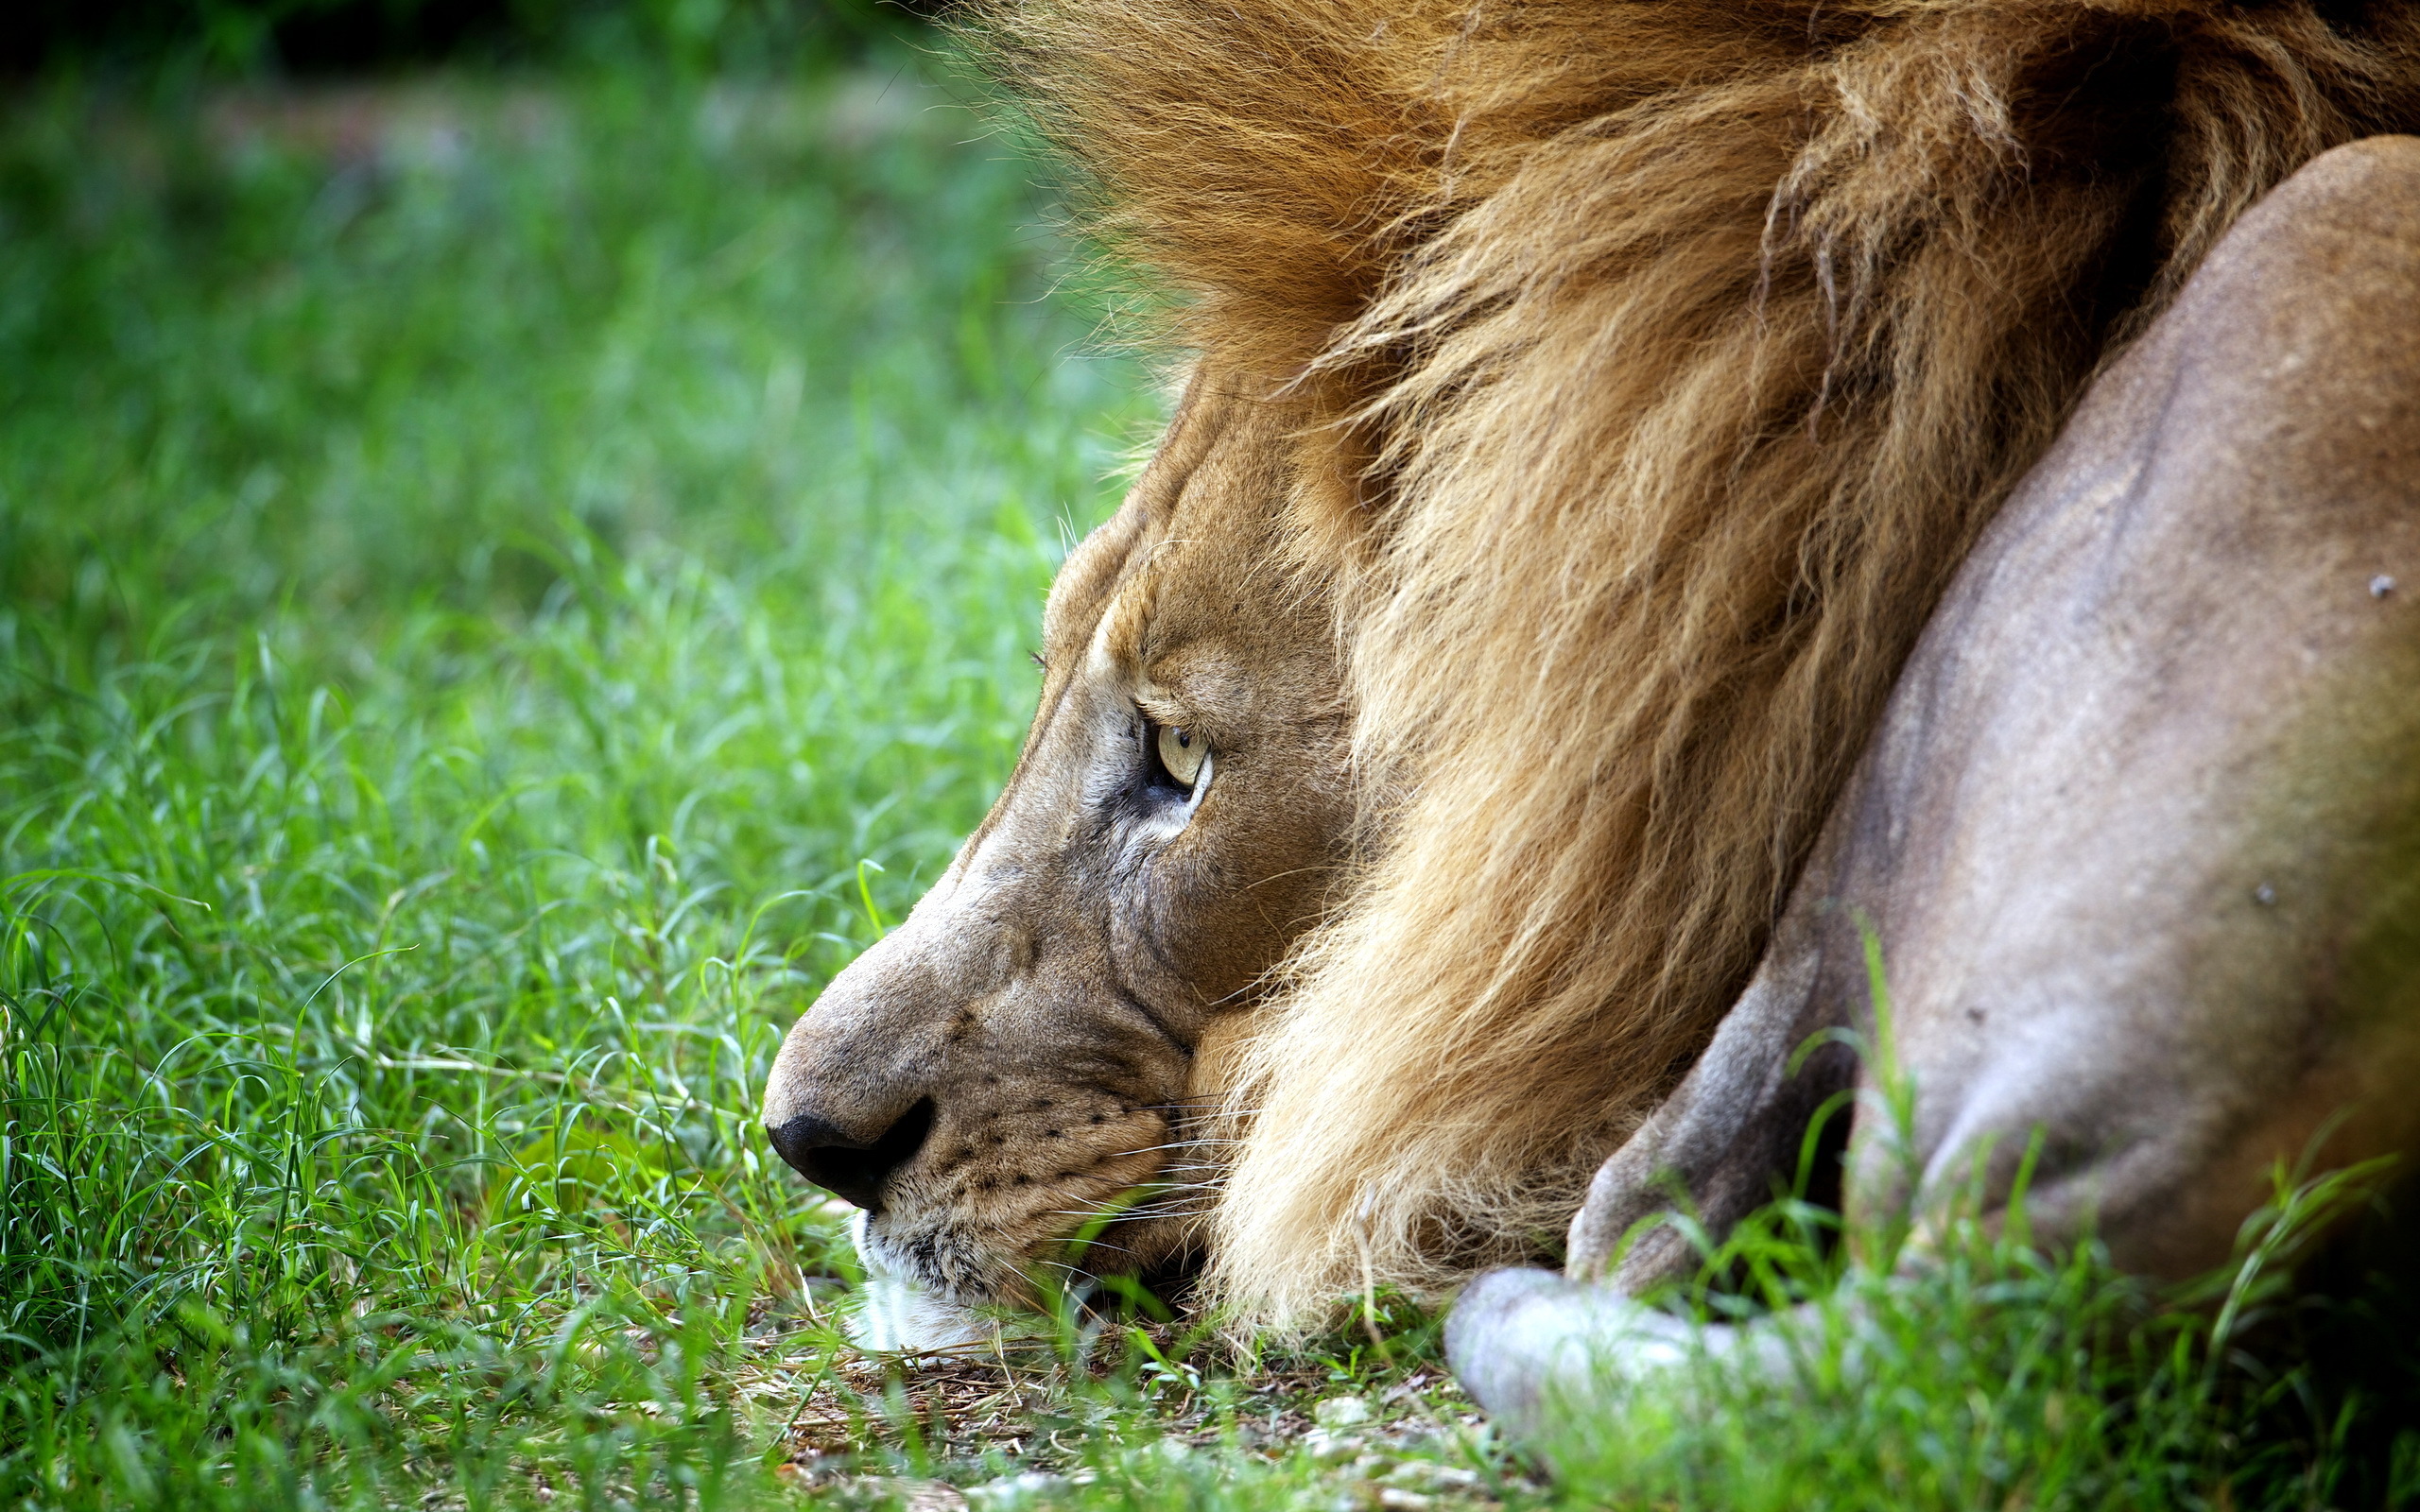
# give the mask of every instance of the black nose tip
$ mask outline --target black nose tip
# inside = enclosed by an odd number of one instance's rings
[[[773,1147],[786,1163],[812,1182],[870,1211],[880,1211],[882,1190],[889,1177],[916,1155],[929,1133],[935,1117],[931,1099],[919,1101],[872,1143],[852,1138],[834,1125],[815,1115],[803,1114],[767,1131]]]

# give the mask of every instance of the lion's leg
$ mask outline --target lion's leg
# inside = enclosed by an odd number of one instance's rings
[[[1569,1280],[1545,1269],[1523,1268],[1490,1271],[1464,1288],[1448,1318],[1445,1342],[1448,1361],[1462,1389],[1516,1435],[1532,1435],[1556,1410],[1590,1398],[1608,1370],[1639,1374],[1688,1359],[1693,1343],[1685,1321],[1633,1301],[1616,1286]]]
[[[1808,1045],[1820,1031],[1848,1023],[1840,997],[1822,992],[1824,932],[1814,909],[1788,913],[1756,975],[1681,1086],[1599,1171],[1569,1232],[1565,1271],[1575,1279],[1609,1280],[1628,1295],[1695,1269],[1699,1256],[1681,1231],[1654,1221],[1684,1193],[1687,1209],[1706,1229],[1719,1234],[1771,1199],[1795,1167],[1809,1125],[1824,1101],[1852,1084],[1857,1069],[1846,1045]],[[1827,833],[1811,867],[1826,872],[1836,866],[1837,837]]]
[[[1629,1385],[1692,1362],[1715,1359],[1781,1379],[1829,1323],[1821,1307],[1811,1305],[1745,1325],[1700,1324],[1631,1299],[1617,1286],[1575,1280],[1539,1269],[1505,1269],[1484,1274],[1464,1290],[1447,1322],[1447,1355],[1462,1389],[1516,1436],[1535,1436],[1558,1418],[1586,1415]]]
[[[1855,1075],[1843,1046],[1821,1049],[1794,1067],[1796,1049],[1827,1024],[1830,1001],[1817,994],[1822,939],[1811,910],[1791,911],[1755,977],[1680,1088],[1599,1170],[1569,1235],[1565,1277],[1536,1269],[1502,1269],[1478,1278],[1459,1298],[1446,1327],[1447,1356],[1464,1390],[1516,1434],[1534,1435],[1556,1413],[1580,1408],[1619,1378],[1665,1369],[1705,1352],[1727,1356],[1741,1348],[1776,1349],[1779,1338],[1726,1327],[1695,1328],[1676,1315],[1629,1300],[1651,1284],[1693,1270],[1699,1256],[1678,1229],[1653,1222],[1681,1192],[1703,1225],[1719,1233],[1772,1196],[1772,1176],[1790,1168],[1815,1108]],[[1828,834],[1812,865],[1828,869],[1837,846]]]
[[[1465,1390],[1517,1432],[1532,1432],[1562,1403],[1583,1401],[1614,1375],[1665,1368],[1705,1349],[1728,1354],[1741,1339],[1736,1329],[1694,1330],[1679,1317],[1628,1299],[1658,1280],[1685,1274],[1699,1260],[1681,1231],[1654,1222],[1679,1192],[1703,1225],[1719,1233],[1772,1197],[1773,1175],[1790,1168],[1816,1107],[1853,1079],[1854,1064],[1841,1045],[1821,1049],[1794,1066],[1798,1046],[1840,1019],[1818,987],[1823,939],[1813,911],[1799,909],[1787,915],[1759,971],[1681,1087],[1600,1169],[1570,1230],[1565,1277],[1536,1269],[1505,1269],[1481,1277],[1459,1297],[1447,1327],[1447,1356]],[[1826,871],[1837,865],[1838,839],[1828,833],[1810,867]]]
[[[1852,1014],[1871,1030],[1861,927],[1871,920],[1890,982],[1895,1065],[1915,1095],[1908,1140],[1878,1139],[1869,1098],[1846,1193],[1853,1219],[1913,1203],[1921,1215],[2004,1209],[2031,1141],[2041,1156],[2027,1214],[2051,1240],[2097,1231],[2122,1265],[2174,1277],[2225,1261],[2239,1223],[2268,1196],[2268,1171],[2312,1149],[2332,1165],[2420,1143],[2420,140],[2363,142],[2320,158],[2245,217],[2144,340],[2103,376],[1963,569],[1910,662],[1818,860],[1802,880],[1764,971],[1697,1071],[1600,1176],[1574,1229],[1574,1256],[1596,1269],[1676,1177],[1718,1221],[1776,1176],[1790,1082],[1776,1074],[1806,1029]],[[1541,1400],[1670,1362],[1684,1336],[1621,1297],[1676,1258],[1642,1247],[1608,1289],[1514,1274],[1477,1282],[1448,1336],[1453,1364],[1481,1402],[1533,1421]],[[1715,1349],[1763,1348],[1787,1323],[1706,1336]]]
[[[2339,1166],[2420,1145],[2420,146],[2392,137],[2340,149],[2308,165],[2245,217],[2144,340],[2098,382],[2060,445],[2028,479],[1954,586],[1896,692],[1857,796],[1839,893],[1876,919],[1895,1007],[1898,1051],[1916,1097],[1912,1150],[1864,1139],[1847,1186],[1852,1218],[1915,1199],[1924,1214],[2004,1206],[2030,1141],[2041,1142],[2026,1215],[2045,1239],[2098,1235],[2125,1268],[2177,1279],[2223,1263],[2280,1162]]]

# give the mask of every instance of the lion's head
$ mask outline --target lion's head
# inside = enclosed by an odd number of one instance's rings
[[[1289,472],[1288,405],[1254,401],[1198,373],[1164,444],[1119,511],[1070,554],[1045,610],[1041,704],[1014,772],[987,818],[907,920],[837,978],[789,1033],[771,1074],[763,1115],[774,1146],[794,1168],[871,1214],[859,1234],[869,1262],[960,1303],[1028,1299],[1027,1272],[1069,1230],[1137,1189],[1161,1189],[1091,1243],[1098,1260],[1150,1266],[1182,1246],[1203,1171],[1190,1167],[1203,1058],[1324,902],[1346,827],[1341,675],[1324,592],[1283,550],[1301,489]]]
[[[2240,210],[2318,150],[2420,116],[2416,8],[2218,0],[1590,0],[999,1],[995,57],[1096,187],[1101,234],[1180,293],[1168,335],[1227,379],[1188,402],[1132,502],[1068,563],[1051,601],[1044,700],[1014,782],[908,924],[838,980],[785,1046],[766,1104],[774,1139],[808,1176],[875,1208],[875,1251],[966,1298],[1015,1296],[1019,1269],[1105,1202],[1161,1178],[1219,1177],[1206,1232],[1218,1289],[1263,1316],[1299,1315],[1371,1280],[1429,1287],[1473,1263],[1524,1257],[1562,1228],[1593,1168],[1685,1070],[1755,963],[1785,895],[1941,588],[2014,479],[2044,451],[2095,367],[2155,314]],[[1138,1223],[1108,1239],[1148,1262],[1183,1242],[1176,1228]],[[1206,1145],[1190,1109],[1216,1096],[1239,1140]]]

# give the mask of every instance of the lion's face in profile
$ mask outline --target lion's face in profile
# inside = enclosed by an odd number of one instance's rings
[[[860,1234],[869,1263],[960,1304],[1031,1300],[1030,1276],[1063,1238],[1115,1203],[1141,1197],[1095,1240],[1087,1265],[1125,1270],[1167,1262],[1183,1247],[1191,1200],[1185,1150],[1222,1029],[1248,1012],[1265,975],[1322,908],[1348,823],[1340,665],[1326,607],[1277,550],[1294,491],[1278,411],[1219,394],[1198,378],[1157,456],[1119,512],[1069,556],[1046,610],[1041,703],[1013,776],[985,820],[906,921],[838,977],[789,1033],[769,1078],[763,1118],[785,1160],[870,1214]]]

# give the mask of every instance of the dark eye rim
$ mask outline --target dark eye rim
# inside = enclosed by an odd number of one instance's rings
[[[1163,729],[1172,728],[1182,730],[1186,727],[1169,727],[1138,709],[1136,725],[1139,732],[1139,745],[1148,786],[1187,799],[1193,797],[1200,782],[1199,775],[1193,782],[1181,782],[1168,768],[1159,752],[1158,735]],[[1205,758],[1209,754],[1205,745]]]

